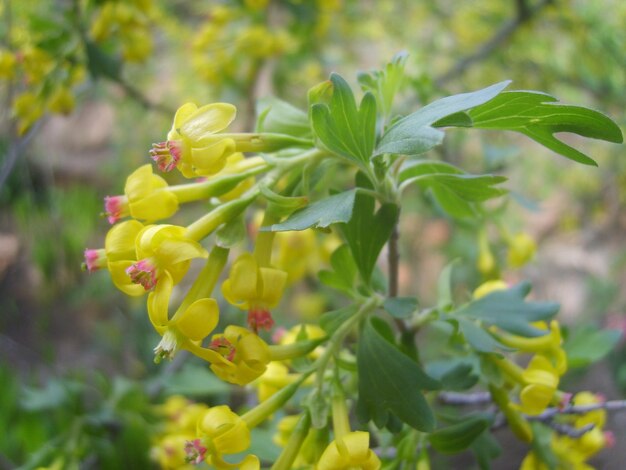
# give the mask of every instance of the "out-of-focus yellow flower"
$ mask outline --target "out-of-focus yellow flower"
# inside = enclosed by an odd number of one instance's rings
[[[191,351],[211,362],[211,370],[219,377],[227,382],[239,385],[246,385],[259,377],[265,372],[270,359],[269,347],[260,337],[246,329],[238,326],[230,325],[225,330],[223,334],[214,335],[208,349],[203,352]]]
[[[142,62],[152,53],[153,47],[153,41],[150,32],[146,29],[132,29],[123,33],[122,54],[125,60],[129,62]]]
[[[374,452],[369,447],[369,432],[354,431],[356,432],[351,432],[340,438],[332,442],[326,449],[322,455],[316,467],[317,470],[351,470],[355,469],[368,470],[377,470],[381,467],[381,462]]]
[[[528,415],[536,415],[541,413],[550,403],[553,399],[559,383],[559,375],[557,371],[550,361],[545,357],[541,355],[535,355],[531,360],[528,366],[522,374],[522,376],[526,384],[522,389],[520,393],[521,410]]]
[[[178,200],[175,195],[168,191],[168,184],[164,179],[153,173],[151,165],[147,164],[140,167],[128,176],[124,189],[125,195],[121,196],[106,196],[105,201],[105,210],[109,223],[114,224],[120,219],[129,215],[134,218],[149,222],[167,218],[174,214],[178,209]]]
[[[312,340],[322,338],[328,334],[319,326],[312,324],[301,324],[293,327],[281,336],[279,342],[282,345],[295,344],[303,328],[307,339]],[[318,347],[308,355],[310,358],[315,359],[320,355],[323,350],[323,347]]]
[[[47,106],[48,110],[54,113],[63,114],[67,115],[74,109],[75,105],[75,101],[74,96],[69,88],[64,86],[60,86],[54,91],[48,99]]]
[[[13,103],[13,113],[18,122],[18,133],[22,135],[42,116],[44,111],[43,104],[38,96],[32,92],[26,91],[16,97]]]
[[[230,201],[240,197],[244,193],[254,185],[255,179],[253,176],[244,180],[230,191],[220,196],[219,197],[220,201]],[[219,175],[225,175],[232,174],[237,171],[239,171],[240,165],[245,159],[244,155],[240,152],[238,152],[231,155],[227,158],[226,165]]]
[[[273,34],[263,25],[254,25],[239,32],[236,41],[237,50],[243,51],[251,57],[262,58],[268,57],[274,54],[275,50],[275,43]]]
[[[508,265],[514,268],[519,268],[531,261],[535,254],[537,249],[535,241],[527,233],[520,233],[507,239],[508,248],[507,259]]]
[[[480,230],[478,242],[479,248],[477,263],[477,268],[482,275],[486,277],[493,276],[497,271],[496,260],[490,247],[488,238],[485,230]]]
[[[22,51],[21,58],[22,66],[27,80],[29,84],[37,84],[42,82],[55,67],[56,62],[52,56],[42,49],[35,47],[27,47]]]
[[[600,409],[591,411],[581,415],[577,415],[575,419],[575,425],[577,428],[581,428],[589,424],[593,424],[596,428],[603,428],[606,422],[606,410]],[[573,398],[571,403],[575,406],[582,406],[600,403],[604,401],[603,397],[597,395],[590,392],[578,392]]]
[[[479,299],[493,292],[500,290],[505,290],[509,287],[505,281],[501,280],[491,280],[485,282],[476,288],[473,294],[473,299]]]
[[[155,349],[155,361],[159,363],[162,358],[171,359],[179,349],[187,349],[193,351],[190,347],[191,342],[199,343],[211,333],[217,325],[219,320],[219,308],[217,302],[211,298],[202,298],[195,301],[186,308],[178,310],[170,320],[168,313],[168,307],[173,285],[172,278],[166,270],[162,275],[155,290],[149,294],[147,304],[150,321],[158,333],[162,335],[162,339]]]
[[[2,49],[0,52],[0,78],[5,79],[13,78],[15,76],[16,62],[17,62],[14,54],[7,50]]]
[[[266,400],[279,390],[293,381],[290,378],[288,367],[279,362],[273,361],[267,365],[266,370],[256,383],[258,390],[258,397],[260,403]]]
[[[244,2],[247,8],[249,8],[255,10],[260,10],[266,8],[269,2],[269,0],[245,0]]]
[[[307,274],[315,274],[319,269],[320,262],[316,236],[313,230],[308,229],[301,231],[278,232],[275,236],[278,252],[275,263],[278,268],[287,272],[288,276],[288,282],[292,284],[299,281]]]
[[[161,171],[171,171],[174,167],[178,168],[185,177],[190,177],[216,174],[226,166],[227,158],[235,151],[235,143],[233,139],[220,137],[218,133],[228,127],[236,116],[236,109],[233,105],[226,103],[217,103],[209,104],[199,108],[194,103],[186,103],[177,110],[172,127],[167,136],[168,140],[154,145],[150,153]]]
[[[231,268],[229,277],[222,285],[222,292],[226,300],[233,305],[244,310],[248,310],[248,323],[255,331],[259,328],[271,328],[273,321],[269,310],[277,305],[281,298],[284,290],[288,274],[281,270],[269,267],[260,267],[255,257],[249,253],[243,253],[236,259]]]
[[[186,228],[173,225],[149,225],[142,229],[136,238],[136,257],[138,261],[129,266],[126,271],[132,282],[143,286],[146,291],[154,288],[163,274],[167,272],[171,277],[174,284],[178,284],[189,268],[191,259],[208,257],[207,251],[197,242],[186,237]]]
[[[275,444],[280,447],[285,447],[299,420],[301,416],[295,415],[289,415],[282,418],[279,422],[277,426],[277,433],[274,434],[272,439]]]

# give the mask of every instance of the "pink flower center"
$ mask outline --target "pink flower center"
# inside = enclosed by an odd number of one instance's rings
[[[152,144],[152,148],[149,153],[151,157],[156,163],[159,169],[164,172],[168,172],[174,169],[182,156],[182,142],[174,140],[175,141],[168,141]]]
[[[191,441],[186,441],[185,446],[186,462],[195,464],[199,464],[204,460],[207,448],[203,446],[200,439],[195,439]]]
[[[251,329],[256,333],[260,329],[270,330],[274,324],[274,320],[273,319],[270,311],[264,308],[254,307],[249,310],[248,315],[248,324]]]
[[[208,348],[215,351],[228,360],[232,362],[234,358],[236,353],[236,349],[232,343],[222,336],[211,341]]]
[[[133,283],[142,285],[146,291],[153,289],[158,281],[156,273],[157,267],[148,259],[144,259],[133,264],[125,270]]]
[[[125,196],[106,196],[104,199],[105,215],[107,216],[109,224],[113,224],[122,218],[129,215],[128,208],[127,200]]]

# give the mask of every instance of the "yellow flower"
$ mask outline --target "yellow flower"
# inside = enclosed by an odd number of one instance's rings
[[[214,330],[219,320],[219,308],[217,302],[211,298],[202,298],[195,301],[186,308],[178,310],[170,319],[168,313],[168,306],[173,286],[173,282],[169,273],[165,270],[155,289],[149,294],[147,304],[150,321],[158,333],[162,335],[162,339],[155,349],[155,361],[159,363],[162,358],[171,359],[179,349],[186,349],[190,350],[191,342],[198,344]]]
[[[109,270],[113,282],[117,288],[128,295],[137,296],[144,294],[145,290],[142,286],[132,283],[125,271],[137,261],[135,243],[137,236],[143,229],[144,225],[139,222],[134,220],[130,220],[113,226],[108,232],[105,239],[105,249],[89,249],[85,250],[85,267],[90,272],[105,268]]]
[[[509,288],[506,282],[502,280],[491,280],[485,282],[476,288],[473,294],[473,299],[479,299],[495,291],[500,290],[505,290]]]
[[[229,201],[238,198],[254,185],[255,179],[253,176],[242,181],[234,188],[228,192],[219,196],[220,201]],[[244,156],[240,151],[231,155],[227,158],[226,165],[219,175],[228,175],[240,171],[241,166],[240,164],[246,160]]]
[[[316,467],[317,470],[376,470],[380,468],[381,462],[374,452],[369,447],[369,432],[354,431],[347,434],[341,438],[332,442],[326,449],[322,455]]]
[[[528,415],[536,415],[541,413],[550,403],[553,399],[559,382],[559,376],[557,371],[550,361],[545,357],[541,355],[535,355],[522,375],[525,385],[520,392],[521,410]]]
[[[287,272],[288,276],[288,282],[292,284],[300,280],[307,274],[314,274],[319,270],[320,260],[319,251],[316,237],[313,230],[309,229],[301,231],[280,232],[275,235],[278,246],[278,256],[276,262],[277,267]]]
[[[75,103],[74,96],[69,89],[65,86],[60,86],[54,91],[48,99],[47,106],[48,110],[54,113],[63,114],[67,115],[74,109]]]
[[[174,284],[178,284],[188,269],[192,258],[208,258],[208,252],[197,242],[186,237],[186,228],[173,225],[147,225],[137,235],[135,243],[136,247],[137,261],[129,266],[126,271],[132,282],[143,286],[146,291],[154,288],[164,273],[168,273],[171,277]]]
[[[299,420],[301,416],[297,415],[289,415],[282,418],[279,422],[277,426],[277,433],[273,436],[272,440],[277,446],[281,447],[285,447]]]
[[[31,92],[27,91],[18,95],[13,102],[13,113],[18,121],[18,133],[22,135],[42,116],[44,111],[42,103],[39,97]]]
[[[213,336],[209,348],[202,354],[192,350],[196,354],[210,361],[213,372],[219,377],[227,382],[242,385],[248,384],[259,377],[265,372],[270,359],[269,347],[260,337],[246,329],[238,326],[230,325],[225,330],[223,334]]]
[[[269,267],[260,267],[255,257],[249,253],[243,253],[236,259],[231,268],[229,277],[222,285],[222,292],[226,300],[233,305],[244,310],[248,310],[248,323],[255,332],[259,327],[268,329],[272,327],[274,323],[269,310],[277,305],[281,298],[284,290],[287,278],[287,273],[281,270]]]
[[[521,233],[509,238],[507,241],[509,248],[507,256],[508,265],[514,268],[518,268],[523,266],[529,262],[534,256],[536,252],[536,243],[527,233]]]
[[[2,49],[0,52],[0,78],[7,79],[11,78],[15,75],[16,63],[17,62],[14,54],[8,50]]]
[[[267,365],[266,370],[256,383],[258,390],[258,396],[259,402],[265,401],[279,390],[290,383],[298,379],[300,375],[290,375],[288,367],[279,362],[273,361]]]
[[[226,462],[223,458],[223,454],[235,454],[245,451],[250,445],[250,431],[245,421],[225,405],[209,408],[198,422],[197,431],[197,438],[186,443],[185,450],[188,461],[196,464],[205,461],[219,470],[224,469],[257,470],[261,467],[257,457],[253,455],[246,456],[241,462],[234,464]]]
[[[312,324],[301,324],[293,327],[281,336],[279,342],[282,345],[292,344],[297,342],[298,337],[303,327],[307,339],[310,340],[322,338],[328,334],[320,327]],[[324,347],[318,347],[308,355],[312,359],[316,359],[323,351]]]
[[[589,424],[593,424],[596,428],[602,428],[606,422],[606,410],[600,409],[588,412],[582,415],[577,415],[575,421],[575,425],[577,428],[581,428]],[[589,392],[578,392],[573,398],[571,403],[575,406],[582,406],[600,403],[604,401],[603,397]]]
[[[105,210],[109,223],[114,224],[121,218],[129,215],[134,218],[149,222],[167,218],[174,214],[178,209],[178,199],[169,191],[167,182],[159,176],[153,174],[151,165],[147,164],[140,167],[128,176],[124,189],[125,195],[121,196],[106,196],[105,201]]]
[[[212,175],[223,169],[229,156],[235,151],[235,143],[233,139],[219,137],[218,133],[228,127],[236,116],[236,109],[233,105],[225,103],[217,103],[209,104],[199,108],[194,103],[186,103],[177,110],[172,127],[167,136],[167,141],[155,144],[150,152],[153,159],[162,171],[171,171],[175,166],[188,178],[200,175]]]

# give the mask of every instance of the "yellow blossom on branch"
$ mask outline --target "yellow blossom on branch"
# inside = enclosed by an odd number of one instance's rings
[[[369,447],[369,432],[354,431],[347,434],[331,443],[325,450],[316,466],[316,470],[350,470],[354,469],[367,470],[376,470],[380,468],[381,463],[378,457]]]

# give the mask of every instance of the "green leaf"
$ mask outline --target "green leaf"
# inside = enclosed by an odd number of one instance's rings
[[[365,94],[358,110],[353,93],[346,81],[340,76],[336,74],[331,74],[330,80],[333,86],[333,94],[329,105],[318,103],[313,105],[311,111],[312,124],[316,135],[325,146],[333,152],[350,160],[365,163],[369,161],[375,145],[376,109],[376,100],[370,92]]]
[[[245,239],[247,233],[246,231],[245,220],[243,214],[242,215],[235,217],[228,222],[216,232],[215,244],[222,248],[229,249],[241,242]]]
[[[491,460],[495,459],[502,453],[502,449],[498,442],[489,431],[485,431],[472,443],[470,447],[474,453],[479,466],[481,470],[489,470],[491,467]]]
[[[437,183],[448,188],[462,199],[474,202],[480,202],[503,195],[507,192],[499,188],[493,188],[492,186],[504,182],[508,179],[502,176],[486,175],[469,175],[455,166],[442,162],[423,161],[416,162],[404,168],[399,175],[399,181],[405,184],[416,182],[422,186],[427,187],[433,183]]]
[[[114,80],[119,80],[123,63],[118,59],[111,56],[106,53],[98,46],[90,40],[85,39],[84,41],[87,60],[87,67],[92,77],[95,79],[102,77],[108,78]]]
[[[432,362],[427,365],[426,370],[429,375],[441,382],[442,389],[448,390],[459,391],[467,390],[476,384],[479,378],[475,372],[473,364],[462,359],[450,359],[440,361]]]
[[[218,378],[206,367],[195,364],[187,363],[180,370],[170,377],[160,377],[156,379],[164,381],[164,393],[167,395],[179,394],[189,396],[199,397],[229,393],[230,386]]]
[[[384,153],[392,153],[410,155],[417,155],[429,150],[440,143],[443,138],[443,133],[433,128],[432,124],[447,116],[478,106],[496,97],[511,81],[505,81],[478,91],[445,97],[426,106],[400,120],[389,129],[383,136],[375,152],[376,155]]]
[[[381,70],[359,73],[357,79],[363,90],[371,92],[376,98],[378,106],[383,116],[390,116],[394,97],[401,86],[404,78],[404,71],[408,55],[406,52],[400,52],[393,57],[391,61]]]
[[[587,366],[601,360],[613,350],[620,340],[622,336],[622,332],[618,330],[601,330],[591,325],[585,325],[577,328],[568,336],[564,343],[563,348],[567,354],[568,366],[574,368]]]
[[[435,431],[427,437],[435,450],[441,453],[448,454],[456,453],[467,448],[488,428],[491,423],[491,419],[481,415],[476,416],[471,416],[458,423],[452,425]]]
[[[297,231],[304,230],[308,228],[325,228],[335,223],[346,223],[352,218],[353,210],[355,204],[356,188],[348,191],[334,195],[316,202],[297,212],[281,223],[261,228],[261,231]]]
[[[422,432],[430,432],[434,427],[435,422],[433,413],[423,395],[422,391],[439,389],[440,383],[426,375],[419,365],[401,352],[388,339],[392,333],[386,323],[378,318],[371,318],[365,325],[359,343],[357,354],[359,385],[359,395],[356,414],[363,423],[372,420],[380,429],[388,423],[391,414],[397,416],[401,421]]]
[[[437,308],[442,310],[450,307],[453,305],[452,282],[452,276],[454,268],[459,262],[459,258],[453,260],[444,267],[439,276],[437,284]]]
[[[335,250],[331,256],[330,261],[333,271],[323,270],[318,273],[320,281],[332,288],[339,290],[349,295],[353,294],[357,272],[357,268],[348,245],[344,244]]]
[[[533,327],[529,323],[549,320],[559,311],[559,304],[551,302],[526,302],[524,299],[531,289],[529,282],[522,282],[508,289],[495,291],[479,299],[473,301],[463,306],[455,312],[455,316],[459,318],[464,317],[482,321],[485,325],[495,325],[511,333],[527,337],[543,336],[547,331]]]
[[[465,318],[456,318],[460,330],[463,334],[466,340],[476,351],[484,353],[493,353],[498,351],[498,350],[511,351],[511,349],[501,343],[487,331],[473,321]]]
[[[324,313],[320,318],[319,325],[320,323],[320,327],[330,334],[332,333],[357,311],[358,307],[354,304],[337,310]]]
[[[385,299],[383,306],[387,312],[391,314],[394,318],[408,318],[411,314],[417,310],[418,306],[418,302],[416,298],[412,297],[396,297]]]
[[[256,131],[259,132],[284,134],[302,138],[311,138],[312,134],[307,113],[282,100],[275,97],[267,97],[259,100],[257,104],[258,114],[257,127]]]
[[[360,273],[364,281],[369,284],[372,276],[372,272],[381,251],[391,234],[399,216],[399,207],[395,204],[388,203],[382,204],[378,211],[374,213],[375,205],[375,199],[367,194],[357,194],[355,199],[353,215],[349,222],[339,226],[349,245]]]
[[[502,93],[490,101],[466,112],[451,115],[434,123],[435,127],[451,126],[490,129],[502,129],[520,132],[551,150],[577,162],[589,165],[597,165],[595,161],[586,155],[554,137],[555,133],[565,132],[577,134],[586,137],[617,143],[624,142],[621,130],[610,118],[599,112],[585,107],[566,105],[557,102],[557,99],[547,94],[531,91],[512,91]]]

